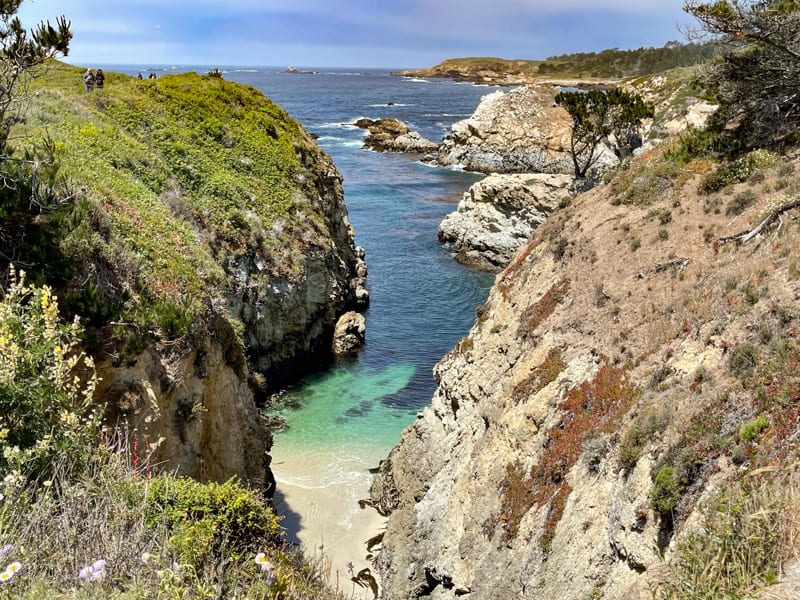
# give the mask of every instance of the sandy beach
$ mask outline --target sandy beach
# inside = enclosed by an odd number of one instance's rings
[[[368,497],[371,475],[368,469],[376,465],[378,458],[333,450],[283,447],[278,443],[272,466],[277,482],[277,491],[274,499],[277,512],[283,516],[283,524],[289,541],[300,545],[309,559],[318,560],[329,570],[331,585],[349,594],[355,590],[354,598],[373,599],[372,592],[351,582],[351,573],[357,573],[366,567],[374,572],[373,566],[367,559],[367,541],[384,530],[386,520],[371,508],[360,509],[357,501]]]

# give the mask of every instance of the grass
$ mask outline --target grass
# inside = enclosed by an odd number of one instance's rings
[[[167,475],[149,477],[131,467],[124,448],[100,447],[78,481],[63,475],[64,470],[56,467],[54,476],[46,481],[27,481],[24,477],[8,474],[0,485],[0,530],[2,566],[17,563],[21,566],[7,581],[0,581],[0,599],[36,598],[71,599],[113,598],[121,600],[203,598],[275,599],[288,597],[302,599],[341,598],[345,596],[325,587],[322,568],[311,566],[287,546],[280,531],[279,520],[258,496],[232,481],[222,484],[204,484]]]
[[[702,530],[691,534],[679,543],[673,557],[670,561],[668,574],[655,584],[654,597],[661,600],[673,599],[696,600],[711,598],[752,598],[761,590],[777,581],[784,564],[800,555],[800,540],[797,536],[800,526],[800,477],[796,468],[784,469],[769,468],[753,471],[741,480],[725,488],[708,503],[704,510],[704,521]]]
[[[324,215],[310,199],[318,195],[300,175],[302,168],[323,156],[294,120],[257,90],[215,77],[187,73],[140,81],[120,74],[108,73],[104,90],[85,94],[80,85],[80,69],[54,62],[34,82],[26,122],[11,133],[19,140],[51,139],[57,151],[62,175],[81,191],[81,201],[63,214],[44,220],[54,247],[42,250],[45,255],[64,257],[55,263],[68,266],[50,274],[49,279],[66,283],[62,297],[73,309],[101,327],[110,321],[132,323],[147,336],[171,340],[186,334],[191,323],[205,313],[204,306],[234,287],[233,277],[252,256],[260,256],[271,277],[301,278],[307,253],[329,235]],[[255,274],[250,283],[268,286],[267,276]],[[20,151],[32,142],[18,142]]]

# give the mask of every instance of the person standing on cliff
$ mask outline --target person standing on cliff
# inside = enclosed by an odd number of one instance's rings
[[[86,91],[89,92],[93,91],[94,87],[95,80],[95,76],[91,68],[87,68],[87,69],[83,76],[83,79]]]
[[[103,89],[104,85],[104,74],[102,69],[98,69],[95,75],[95,84],[98,90],[99,90]]]

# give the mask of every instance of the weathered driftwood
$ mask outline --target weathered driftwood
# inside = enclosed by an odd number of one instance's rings
[[[750,230],[746,230],[739,233],[718,238],[718,242],[723,243],[731,241],[737,241],[741,243],[746,243],[761,232],[765,228],[771,224],[784,213],[795,208],[800,207],[800,198],[783,204],[775,208],[754,228]]]

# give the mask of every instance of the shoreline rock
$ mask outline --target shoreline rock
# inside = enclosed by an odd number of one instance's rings
[[[438,235],[440,241],[451,246],[455,252],[458,261],[471,266],[496,271],[506,266],[518,248],[525,243],[533,231],[545,221],[550,213],[575,194],[575,179],[572,175],[535,173],[531,174],[493,174],[472,185],[462,198],[456,211],[447,215],[439,226]]]
[[[365,118],[357,120],[355,125],[360,128],[367,129],[368,133],[364,140],[364,147],[380,152],[395,152],[417,154],[429,154],[437,151],[439,145],[423,137],[417,131],[411,131],[406,124],[395,118],[385,118],[374,120]]]

